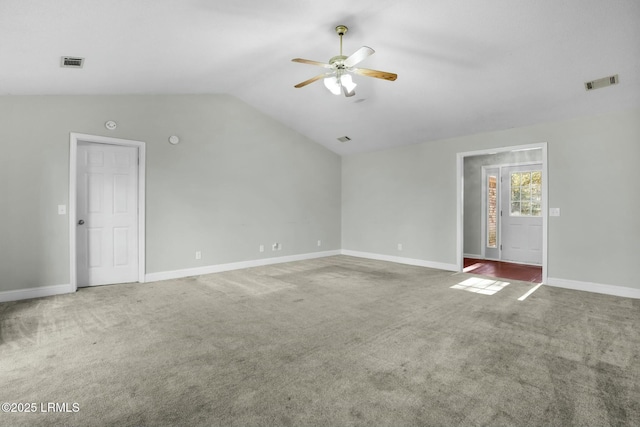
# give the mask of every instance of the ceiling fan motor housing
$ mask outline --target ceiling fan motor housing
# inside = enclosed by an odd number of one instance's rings
[[[345,67],[343,62],[348,57],[343,55],[342,55],[338,55],[333,57],[329,60],[329,65],[334,65],[336,69],[344,69]]]

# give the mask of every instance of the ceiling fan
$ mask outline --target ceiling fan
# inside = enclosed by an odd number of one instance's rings
[[[295,58],[291,61],[319,66],[330,70],[318,75],[296,85],[295,88],[300,88],[321,79],[324,79],[324,84],[333,94],[338,95],[342,93],[347,97],[355,95],[354,90],[356,86],[350,74],[354,74],[394,81],[397,79],[397,74],[374,70],[354,67],[359,63],[371,55],[375,52],[371,47],[364,46],[348,57],[343,55],[342,50],[342,39],[348,28],[343,25],[339,25],[334,29],[340,38],[340,54],[331,58],[328,63],[324,63],[300,58]]]

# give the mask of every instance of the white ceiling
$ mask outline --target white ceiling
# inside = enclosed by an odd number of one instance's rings
[[[631,108],[640,106],[640,0],[271,0],[0,0],[0,95],[63,94],[231,94],[339,154],[350,154],[450,137]],[[339,40],[333,28],[340,23],[350,27],[344,38],[344,53],[348,55],[364,44],[377,51],[358,66],[398,73],[395,83],[356,75],[356,97],[332,96],[320,81],[298,90],[292,86],[322,72],[322,68],[290,62],[295,56],[325,62],[339,53]],[[620,84],[586,93],[583,82],[619,73]],[[83,70],[59,68],[61,55],[86,57]],[[342,144],[335,139],[346,134],[353,140]]]

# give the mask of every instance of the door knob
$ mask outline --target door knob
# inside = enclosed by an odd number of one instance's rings
[[[79,226],[80,225],[82,225],[86,222],[85,221],[81,219],[81,220],[78,221]]]

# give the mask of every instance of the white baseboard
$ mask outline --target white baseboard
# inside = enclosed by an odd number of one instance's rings
[[[306,260],[331,256],[340,255],[341,250],[318,252],[303,254],[269,258],[237,262],[178,270],[145,274],[145,282],[150,282],[188,277],[222,272],[241,269],[282,263],[289,262]]]
[[[472,254],[464,253],[463,256],[465,258],[482,259],[486,258],[485,257],[479,254]]]
[[[62,285],[55,285],[22,289],[6,291],[0,291],[0,302],[5,302],[21,300],[44,297],[62,294],[71,293],[75,291],[70,284],[64,284]]]
[[[328,251],[239,262],[149,274],[145,275],[145,281],[149,282],[187,277],[261,266],[333,256],[342,254],[344,255],[438,269],[458,272],[458,265],[386,255],[348,250],[333,250]],[[549,277],[544,285],[563,288],[604,294],[630,298],[640,299],[640,289],[628,287]],[[0,291],[0,302],[6,302],[64,294],[75,292],[70,284],[56,285],[6,291]]]
[[[595,283],[556,278],[549,277],[544,285],[563,288],[597,293],[623,297],[640,299],[640,289],[621,286]]]
[[[386,261],[409,265],[425,267],[458,272],[458,266],[455,264],[450,264],[416,259],[393,256],[348,250],[343,250],[340,252],[344,255],[377,260]]]

